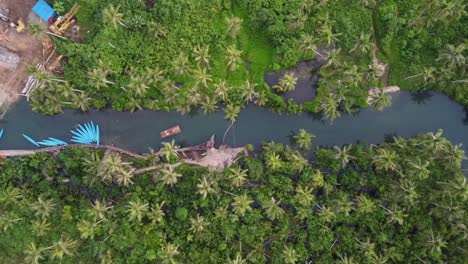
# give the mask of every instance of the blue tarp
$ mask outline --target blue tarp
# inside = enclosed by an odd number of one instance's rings
[[[49,22],[50,18],[56,16],[56,12],[53,9],[48,3],[43,0],[39,0],[33,8],[32,10],[36,13],[39,17],[47,22]]]

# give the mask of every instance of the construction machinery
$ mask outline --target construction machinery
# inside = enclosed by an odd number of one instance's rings
[[[24,30],[25,26],[24,22],[20,19],[16,22],[17,23],[13,22],[10,16],[10,9],[6,8],[0,8],[0,20],[5,22],[8,23],[9,23],[10,27],[15,28],[18,33],[22,32]]]
[[[75,16],[78,11],[80,7],[80,5],[79,4],[75,4],[70,10],[68,13],[63,16],[60,16],[49,28],[53,33],[61,36],[65,33],[69,26],[75,22]]]

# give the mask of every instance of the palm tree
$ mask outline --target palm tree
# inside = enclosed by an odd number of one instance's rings
[[[226,20],[228,26],[228,30],[230,33],[232,38],[236,38],[241,29],[242,19],[241,19],[238,17],[232,16],[234,17],[227,17]]]
[[[187,56],[183,53],[180,53],[177,58],[173,61],[172,68],[175,74],[179,76],[185,75],[189,73],[189,69],[188,65],[189,61]]]
[[[252,201],[246,194],[241,194],[243,195],[237,196],[234,198],[234,202],[232,204],[234,212],[240,216],[245,216],[246,212],[251,211],[252,209],[250,205],[253,203],[253,199]]]
[[[356,205],[356,212],[365,214],[370,213],[374,211],[376,207],[373,201],[366,196],[362,194],[358,196],[357,195],[355,203]]]
[[[299,153],[296,150],[289,155],[287,157],[291,165],[291,167],[294,171],[298,172],[302,172],[307,165],[308,163],[306,159]]]
[[[436,68],[432,67],[424,67],[421,73],[414,75],[410,76],[404,79],[408,79],[417,78],[422,79],[422,80],[424,84],[425,85],[433,83],[437,80],[437,78],[435,74],[436,72]]]
[[[231,89],[231,87],[227,85],[225,80],[220,80],[220,81],[215,84],[214,83],[215,91],[215,95],[221,98],[223,100],[221,101],[226,101],[228,96],[228,93]]]
[[[48,218],[56,206],[58,204],[54,203],[53,199],[46,199],[42,196],[39,196],[36,202],[31,203],[30,205],[30,209],[35,212],[35,216],[39,216],[43,219],[44,219]]]
[[[106,214],[114,207],[109,205],[104,201],[95,200],[94,204],[92,204],[92,209],[88,210],[90,211],[89,214],[93,219],[95,221],[107,220]]]
[[[344,168],[346,167],[350,160],[354,158],[354,157],[349,154],[351,153],[349,153],[352,147],[352,145],[347,145],[342,148],[344,149],[338,148],[340,147],[334,146],[334,148],[336,153],[334,156],[335,159],[340,161],[341,163],[341,167]]]
[[[127,102],[125,106],[127,110],[131,112],[135,112],[138,108],[138,110],[142,110],[142,100],[139,98],[130,97]]]
[[[181,147],[175,144],[175,140],[173,140],[169,142],[164,142],[162,143],[163,147],[160,150],[164,158],[167,162],[169,162],[178,158],[178,150]]]
[[[383,89],[379,89],[378,91],[371,94],[370,98],[370,102],[371,106],[375,108],[376,110],[381,111],[387,107],[389,107],[391,104],[391,97],[389,94],[385,93]]]
[[[203,199],[206,199],[208,195],[217,193],[214,187],[214,182],[206,177],[207,176],[205,176],[200,179],[199,178],[199,182],[197,185],[198,192],[201,196],[202,194]]]
[[[108,72],[100,68],[96,68],[89,72],[88,71],[89,80],[89,84],[99,90],[101,88],[107,88],[111,83],[111,85],[115,84],[115,83],[108,80],[107,78]]]
[[[324,119],[328,119],[332,122],[337,118],[340,116],[340,112],[338,110],[338,103],[332,94],[327,96],[324,96],[320,101],[320,109],[323,113],[324,115]]]
[[[195,233],[199,233],[203,231],[209,223],[204,220],[206,219],[198,214],[197,214],[196,218],[192,218],[190,219],[191,225],[190,230]]]
[[[279,80],[279,84],[277,85],[275,85],[272,87],[280,92],[291,91],[295,89],[297,82],[298,78],[295,76],[293,72],[289,73],[285,73],[285,75]]]
[[[430,250],[431,254],[437,253],[435,254],[441,254],[442,249],[446,247],[448,243],[446,242],[440,234],[435,235],[431,227],[427,235],[426,236],[426,245],[429,250]]]
[[[409,160],[409,164],[413,175],[422,180],[427,178],[429,175],[431,171],[428,168],[430,164],[429,163],[427,160],[423,162],[419,157],[414,160]]]
[[[133,179],[135,175],[134,174],[135,169],[133,168],[129,168],[131,169],[123,169],[115,176],[117,184],[122,186],[127,187],[133,184],[134,183],[132,179]]]
[[[296,142],[297,145],[304,150],[308,151],[311,149],[312,145],[312,139],[316,136],[312,134],[307,132],[305,129],[300,129],[298,134],[295,135],[294,138]]]
[[[231,121],[233,123],[235,122],[240,112],[240,107],[236,105],[230,104],[228,104],[225,109],[225,119],[227,119]]]
[[[226,59],[228,68],[230,71],[234,71],[238,69],[239,68],[239,64],[243,61],[241,59],[242,51],[238,50],[234,45],[231,45],[227,47],[226,52],[227,56]]]
[[[312,188],[305,186],[300,185],[296,188],[295,193],[296,191],[295,197],[299,203],[300,204],[305,207],[307,207],[311,205],[315,200],[315,196],[312,194],[313,188]]]
[[[248,170],[243,170],[238,166],[234,166],[228,169],[229,176],[228,177],[231,181],[231,185],[232,185],[237,188],[241,187],[247,180],[247,174]]]
[[[39,237],[42,236],[46,235],[47,233],[50,229],[50,223],[47,222],[46,219],[41,219],[43,220],[33,220],[32,223],[31,221],[34,234]]]
[[[165,213],[162,208],[164,207],[165,201],[164,201],[160,203],[155,203],[148,214],[149,219],[151,220],[152,224],[155,224],[163,222],[165,214]]]
[[[457,46],[450,44],[449,44],[443,49],[440,52],[439,58],[437,60],[442,62],[445,65],[450,68],[458,67],[462,67],[466,64],[466,60],[464,56],[465,49],[465,45],[466,44],[462,43]]]
[[[297,253],[293,248],[286,246],[285,245],[283,252],[283,257],[285,262],[283,263],[293,264],[297,263],[299,258],[298,254]]]
[[[202,108],[204,113],[207,114],[207,113],[216,111],[217,109],[218,108],[216,99],[212,99],[210,98],[212,97],[206,96],[204,100],[201,103],[201,108]]]
[[[340,255],[339,254],[340,260],[336,263],[343,264],[354,264],[356,263],[353,259],[352,257],[347,257],[346,253],[344,256],[344,257]]]
[[[334,49],[328,52],[327,53],[327,58],[326,56],[327,62],[322,68],[326,68],[331,66],[338,67],[341,65],[340,56],[339,56],[341,52],[341,48],[337,48],[339,49]]]
[[[280,203],[279,199],[278,201],[273,197],[271,197],[271,200],[269,200],[262,205],[262,206],[266,213],[267,217],[269,217],[273,222],[276,218],[277,219],[283,215],[284,214],[284,210],[280,207]]]
[[[300,31],[304,29],[305,24],[307,20],[307,16],[303,14],[299,13],[298,15],[292,15],[292,14],[288,16],[288,30],[294,32]]]
[[[128,89],[134,94],[139,97],[144,97],[146,94],[149,87],[147,84],[147,79],[143,76],[131,76],[130,79],[130,81],[128,85]]]
[[[328,45],[330,45],[334,43],[339,41],[337,37],[342,34],[340,33],[333,33],[333,30],[331,25],[329,24],[331,23],[324,23],[320,28],[319,35],[322,41]]]
[[[0,204],[5,207],[10,206],[8,205],[13,205],[13,206],[17,205],[19,201],[23,198],[23,195],[21,193],[20,189],[19,189],[15,187],[8,187],[0,193]]]
[[[416,189],[416,185],[412,180],[406,179],[404,179],[400,181],[400,183],[399,187],[403,191],[399,193],[400,198],[402,198],[404,202],[410,206],[413,206],[418,198],[420,197]]]
[[[235,258],[234,259],[228,258],[227,263],[228,264],[245,264],[247,263],[247,259],[244,259],[240,253],[237,253]]]
[[[169,166],[166,168],[161,169],[161,181],[166,185],[170,185],[168,186],[173,187],[173,185],[177,183],[179,178],[183,176],[182,175],[178,173],[175,172],[172,166]]]
[[[374,44],[371,38],[371,34],[367,34],[363,32],[363,34],[362,32],[358,38],[357,37],[356,43],[352,49],[351,48],[350,52],[358,51],[363,54],[366,54],[373,50],[374,46]]]
[[[279,155],[275,153],[269,153],[265,156],[265,160],[267,167],[273,171],[279,171],[283,166],[284,165]]]
[[[32,264],[39,264],[42,259],[44,259],[43,252],[49,248],[43,248],[37,247],[35,243],[33,242],[32,242],[28,245],[27,249],[24,250],[24,254],[27,256],[24,259],[25,263]]]
[[[67,236],[62,234],[62,235],[59,241],[55,242],[52,249],[52,254],[51,252],[52,259],[59,258],[57,259],[62,260],[64,256],[71,256],[75,255],[76,251],[79,246],[79,241],[75,240],[73,240]]]
[[[267,93],[263,90],[258,92],[255,95],[254,104],[261,107],[266,105],[268,101]]]
[[[177,263],[175,259],[176,256],[180,254],[179,250],[178,249],[179,247],[180,246],[169,243],[167,243],[161,248],[160,253],[160,257],[163,264],[175,264]]]
[[[309,34],[303,34],[301,37],[300,41],[299,39],[299,48],[300,50],[304,55],[305,56],[312,54],[317,54],[323,57],[323,55],[322,54],[318,52],[317,45],[314,43],[316,42],[314,38]]]
[[[383,148],[379,148],[374,156],[372,161],[375,166],[378,170],[393,170],[393,171],[397,170],[397,156],[396,152],[392,150],[388,150]]]
[[[206,88],[208,87],[208,82],[212,82],[212,78],[210,74],[208,73],[207,72],[206,68],[197,68],[199,69],[195,70],[193,74],[194,74],[196,81],[197,84],[201,83],[205,89]]]
[[[80,91],[82,92],[77,93],[72,96],[72,106],[75,108],[77,108],[84,112],[88,111],[91,105],[91,100],[92,100],[84,91]]]
[[[83,219],[77,224],[77,228],[80,233],[80,238],[83,239],[89,239],[93,240],[95,235],[96,229],[96,223]]]
[[[352,86],[358,87],[361,82],[363,79],[364,73],[359,69],[357,65],[353,65],[350,67],[343,73],[345,77],[345,82]]]
[[[194,48],[195,62],[197,62],[198,66],[204,68],[210,67],[209,66],[209,61],[210,57],[209,52],[209,46],[201,47],[202,46],[198,46]]]
[[[335,214],[330,207],[328,207],[324,205],[323,206],[317,205],[318,209],[319,207],[318,213],[319,219],[323,220],[325,223],[329,223],[335,218]]]
[[[362,6],[366,7],[370,9],[374,9],[373,8],[376,4],[376,0],[359,0],[359,4]]]
[[[124,26],[125,28],[125,24],[123,22],[123,13],[120,12],[120,5],[115,6],[111,4],[103,10],[103,18],[105,23],[110,24],[115,28],[113,29],[117,29],[119,25]]]
[[[403,225],[405,218],[408,217],[408,214],[406,214],[405,215],[404,210],[399,209],[396,204],[393,204],[390,210],[382,206],[381,207],[385,209],[387,215],[389,216],[388,223],[394,224]]]
[[[244,83],[244,85],[242,88],[242,93],[241,91],[242,97],[243,97],[245,102],[248,103],[252,101],[256,95],[256,90],[255,92],[256,84],[251,82],[248,80],[247,79]]]
[[[129,220],[131,221],[136,220],[139,222],[141,222],[146,213],[147,213],[149,204],[141,202],[138,198],[134,201],[130,201],[128,205],[127,206],[127,211],[129,215]]]
[[[455,0],[453,1],[442,1],[440,2],[440,6],[438,7],[438,11],[435,15],[437,19],[437,20],[447,23],[458,20],[467,15],[466,8],[466,2],[462,0]]]
[[[159,23],[155,21],[150,21],[147,25],[149,35],[153,37],[153,39],[158,40],[159,40],[165,37],[166,35],[166,31],[163,26]]]

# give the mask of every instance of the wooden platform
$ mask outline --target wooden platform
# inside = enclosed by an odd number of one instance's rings
[[[166,138],[171,136],[176,135],[182,132],[179,126],[178,125],[168,129],[161,132],[160,133],[161,138]]]

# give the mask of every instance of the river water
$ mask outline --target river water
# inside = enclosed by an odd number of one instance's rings
[[[330,146],[355,143],[360,140],[370,143],[381,143],[387,135],[395,134],[405,137],[410,137],[420,133],[435,131],[440,128],[444,130],[444,135],[454,144],[464,143],[464,149],[468,154],[468,117],[464,108],[443,95],[435,93],[421,102],[408,92],[393,93],[393,105],[381,112],[371,109],[364,109],[352,115],[343,115],[332,124],[310,114],[292,115],[274,113],[254,106],[249,106],[240,113],[238,120],[226,138],[226,143],[235,146],[250,144],[257,145],[264,141],[272,141],[290,143],[291,136],[302,127],[317,136],[314,140],[314,145]],[[174,112],[139,111],[134,113],[105,110],[82,113],[67,109],[63,114],[52,116],[43,116],[32,112],[27,102],[22,101],[12,108],[0,124],[0,128],[5,128],[5,134],[0,143],[0,149],[30,149],[35,148],[20,135],[24,133],[38,140],[54,137],[68,141],[72,136],[69,130],[74,128],[78,123],[93,121],[101,126],[101,144],[111,144],[137,152],[147,152],[149,147],[157,149],[162,145],[159,132],[175,125],[180,125],[183,133],[173,137],[179,145],[199,144],[209,139],[210,135],[215,134],[219,143],[230,123],[224,119],[223,110],[206,116],[201,113],[184,115]]]

